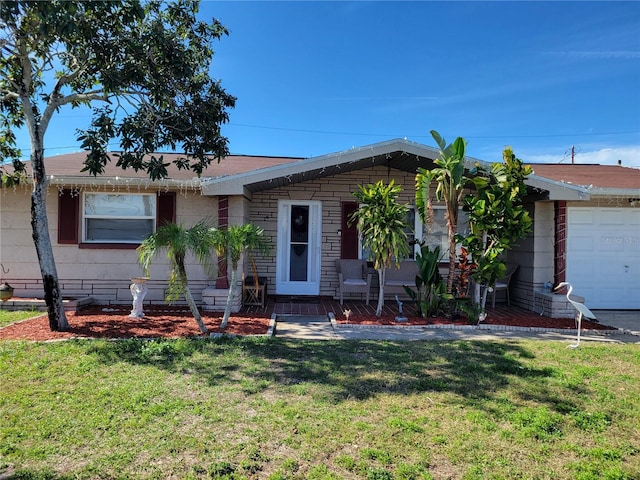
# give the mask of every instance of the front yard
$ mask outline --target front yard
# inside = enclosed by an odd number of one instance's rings
[[[315,479],[615,479],[640,478],[640,351],[636,345],[585,345],[574,351],[557,342],[305,342],[282,341],[276,338],[249,338],[229,340],[85,340],[44,343],[0,341],[0,473],[16,479],[124,478]]]
[[[18,311],[0,310],[0,328],[7,326],[16,322],[31,318],[40,315],[44,312],[30,311]]]

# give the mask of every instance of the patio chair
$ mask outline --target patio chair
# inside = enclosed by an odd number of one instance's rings
[[[370,288],[372,277],[372,273],[367,273],[367,263],[365,260],[351,259],[336,259],[336,268],[338,273],[339,283],[339,289],[340,305],[342,305],[344,294],[349,293],[362,293],[366,294],[366,304],[369,305],[370,293]]]
[[[519,267],[517,264],[509,268],[508,267],[505,277],[497,280],[494,286],[492,294],[492,308],[495,308],[495,302],[496,292],[500,290],[506,292],[506,297],[507,305],[510,306],[510,299],[509,286],[512,276],[515,274]]]

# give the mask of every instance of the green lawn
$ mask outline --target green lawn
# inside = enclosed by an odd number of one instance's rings
[[[21,320],[31,318],[35,316],[44,314],[46,312],[39,312],[35,310],[25,311],[14,311],[4,310],[0,309],[0,328]]]
[[[82,341],[46,343],[0,342],[0,474],[12,471],[15,479],[139,478],[296,479],[640,479],[640,353],[638,346],[585,344],[573,351],[560,342],[311,342],[297,342],[263,338],[234,340]]]

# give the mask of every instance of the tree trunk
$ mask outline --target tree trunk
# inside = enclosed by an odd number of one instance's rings
[[[447,220],[449,244],[449,267],[446,291],[450,295],[453,291],[453,286],[455,274],[457,257],[455,236],[457,229],[457,203],[455,206],[447,205]]]
[[[476,281],[474,281],[473,290],[473,302],[476,306],[481,304],[480,298],[481,299],[480,295],[481,291],[481,285]]]
[[[33,135],[32,140],[32,151],[31,156],[34,184],[31,199],[31,214],[32,236],[38,257],[43,283],[45,301],[47,308],[50,330],[55,331],[64,331],[70,329],[64,310],[62,294],[60,288],[49,232],[48,221],[46,211],[47,182],[44,163],[44,152],[40,135]]]
[[[456,254],[456,244],[455,240],[450,242],[449,249],[450,250],[449,255],[449,265],[446,290],[450,295],[453,291],[453,284],[455,275],[457,255]]]
[[[486,310],[486,300],[488,292],[489,285],[483,285],[484,289],[483,287],[481,302],[480,304],[481,308],[481,312],[484,313]],[[487,248],[488,234],[485,230],[483,233],[483,240],[482,238],[483,246],[483,252],[487,253]]]
[[[232,264],[231,278],[226,305],[222,321],[220,327],[221,329],[225,329],[228,323],[231,311],[231,306],[232,304],[237,281],[237,263],[234,267]]]
[[[206,326],[203,321],[197,306],[188,286],[185,281],[184,288],[184,295],[188,305],[200,329],[203,334],[207,334],[208,330]]]
[[[378,269],[379,285],[379,291],[378,302],[376,312],[376,316],[381,316],[384,303],[384,288],[385,274],[386,270],[383,266],[383,268]]]
[[[481,304],[481,312],[485,313],[484,312],[486,311],[486,302],[489,290],[490,287],[486,286],[485,285],[482,293]]]

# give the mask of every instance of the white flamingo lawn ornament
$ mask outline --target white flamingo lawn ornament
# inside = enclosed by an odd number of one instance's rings
[[[577,348],[580,343],[580,334],[582,317],[584,316],[589,319],[596,319],[596,316],[583,304],[571,299],[570,296],[572,292],[573,286],[568,282],[562,282],[556,287],[555,291],[563,287],[567,286],[568,290],[566,296],[567,300],[571,303],[578,312],[577,319],[577,343],[567,346],[570,348]]]

